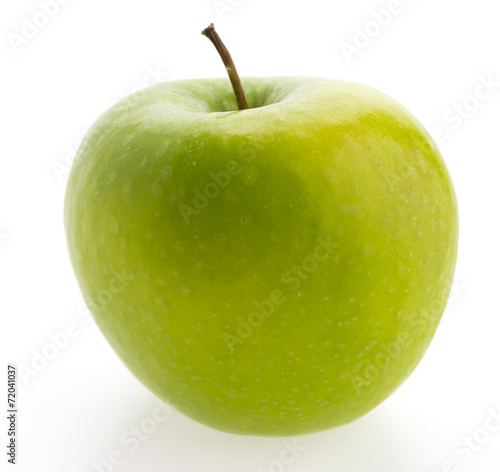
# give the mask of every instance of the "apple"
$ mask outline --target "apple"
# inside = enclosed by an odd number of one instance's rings
[[[239,434],[277,436],[305,434],[345,424],[366,414],[395,391],[416,367],[431,342],[447,302],[456,263],[458,234],[457,204],[452,182],[437,146],[417,119],[395,100],[365,85],[338,80],[306,77],[241,78],[248,108],[239,108],[228,79],[180,80],[153,85],[120,101],[97,120],[80,147],[68,181],[65,202],[65,224],[69,252],[79,286],[97,324],[122,361],[145,386],[185,415],[213,428]]]

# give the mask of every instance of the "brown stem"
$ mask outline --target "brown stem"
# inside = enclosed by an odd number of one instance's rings
[[[215,30],[212,22],[208,27],[204,29],[201,33],[209,39],[213,43],[219,54],[225,66],[233,88],[239,110],[249,109],[244,93],[239,76],[231,56]]]

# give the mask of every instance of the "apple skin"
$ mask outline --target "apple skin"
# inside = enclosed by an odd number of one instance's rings
[[[458,214],[455,193],[443,159],[429,134],[404,107],[380,92],[356,83],[307,77],[242,78],[250,109],[238,112],[228,79],[183,80],[157,84],[123,99],[100,117],[84,139],[69,177],[65,203],[65,225],[70,256],[83,296],[104,336],[128,368],[151,391],[189,417],[217,429],[238,434],[284,436],[315,432],[352,422],[382,402],[410,375],[428,348],[445,307],[454,274],[458,240]]]

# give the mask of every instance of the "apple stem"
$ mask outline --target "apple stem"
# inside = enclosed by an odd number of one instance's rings
[[[249,109],[240,79],[233,61],[229,52],[223,43],[216,31],[212,22],[208,27],[204,29],[201,33],[209,39],[213,43],[221,58],[225,66],[233,88],[239,110]]]

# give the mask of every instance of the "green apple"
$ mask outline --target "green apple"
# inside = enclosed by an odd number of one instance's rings
[[[65,205],[65,223],[70,256],[82,293],[99,327],[122,361],[145,386],[184,414],[214,428],[240,434],[282,436],[320,431],[354,421],[388,397],[412,372],[428,348],[446,304],[455,268],[458,232],[457,205],[452,183],[438,148],[420,123],[399,103],[372,88],[355,83],[317,78],[242,78],[250,109],[238,110],[229,81],[222,79],[181,80],[154,85],[122,100],[97,120],[81,145],[68,182]]]

